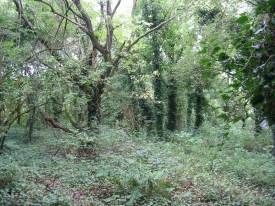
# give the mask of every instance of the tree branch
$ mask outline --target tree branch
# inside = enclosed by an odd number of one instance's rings
[[[35,33],[38,37],[39,42],[45,46],[49,51],[54,58],[60,63],[63,63],[63,59],[59,53],[55,50],[52,49],[51,46],[50,42],[45,39],[37,34],[37,32],[35,29],[34,25],[32,24],[24,14],[23,8],[21,4],[17,1],[19,0],[13,0],[14,5],[15,4],[17,12],[18,12],[20,16],[23,20],[24,22],[23,26],[25,26],[25,28],[29,29]]]
[[[116,13],[117,10],[121,3],[121,0],[118,0],[118,1],[111,15],[111,18],[113,18]]]
[[[42,0],[33,0],[36,1],[40,2],[48,6],[50,9],[52,13],[65,19],[74,24],[84,31],[87,29],[82,25],[78,23],[66,16],[57,12],[53,7],[52,5],[47,2],[46,2]]]
[[[108,55],[107,54],[107,51],[104,46],[101,45],[96,36],[94,32],[92,23],[90,18],[86,11],[83,8],[80,2],[80,0],[73,0],[74,3],[81,15],[84,22],[85,22],[86,26],[87,34],[90,38],[94,47],[104,56]]]
[[[142,39],[155,31],[158,30],[169,23],[174,19],[175,19],[177,15],[175,15],[165,21],[159,24],[142,35],[137,38],[128,46],[126,50],[127,52],[131,50],[132,47],[136,44]]]

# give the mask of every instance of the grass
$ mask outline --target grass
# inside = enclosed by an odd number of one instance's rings
[[[71,136],[47,130],[36,133],[34,142],[26,144],[20,137],[23,133],[20,129],[14,130],[9,134],[8,145],[9,149],[1,156],[0,165],[0,182],[2,186],[0,190],[0,205],[99,205],[173,205],[177,206],[184,205],[235,205],[246,206],[263,205],[270,206],[275,205],[275,175],[274,160],[269,153],[271,142],[265,134],[255,138],[250,132],[236,128],[231,129],[228,137],[223,137],[217,128],[203,128],[200,133],[194,135],[187,133],[170,134],[170,141],[166,142],[147,137],[141,134],[137,135],[128,135],[122,130],[109,129],[102,127],[99,134],[81,134],[77,136]]]

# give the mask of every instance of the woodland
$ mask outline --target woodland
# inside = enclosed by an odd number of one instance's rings
[[[114,206],[118,205],[135,206],[213,206],[227,205],[238,206],[275,206],[275,0],[0,0],[0,206]]]

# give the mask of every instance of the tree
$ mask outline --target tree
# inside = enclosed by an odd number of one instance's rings
[[[97,80],[80,83],[83,77],[79,76],[74,76],[74,81],[87,97],[87,109],[88,121],[90,124],[96,119],[100,122],[100,106],[102,97],[106,84],[106,80],[118,70],[121,59],[128,55],[129,51],[142,39],[170,22],[174,18],[172,17],[160,23],[134,39],[117,42],[114,38],[116,26],[114,24],[114,18],[121,1],[118,1],[113,8],[110,0],[100,1],[100,11],[101,21],[97,22],[90,16],[88,11],[85,10],[80,0],[73,0],[71,6],[70,1],[65,1],[61,4],[53,4],[47,1],[39,0],[35,1],[43,4],[44,8],[48,8],[51,13],[58,17],[58,21],[57,25],[65,24],[64,32],[66,32],[66,26],[69,22],[76,27],[78,31],[84,33],[90,42],[88,52],[84,59],[87,60],[83,67],[82,75],[87,76],[91,75],[97,72],[98,76]],[[22,4],[18,1],[14,0],[15,5],[23,20],[23,25],[31,30],[38,36],[40,41],[50,52],[60,64],[65,66],[67,59],[62,58],[66,48],[61,48],[62,52],[57,52],[51,47],[51,43],[45,38],[40,36],[35,27],[25,14]],[[61,9],[56,7],[61,5]],[[70,54],[73,55],[74,51]]]

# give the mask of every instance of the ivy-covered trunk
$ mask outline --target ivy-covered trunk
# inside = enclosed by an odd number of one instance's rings
[[[187,97],[187,112],[186,121],[186,125],[188,130],[191,130],[192,115],[193,107],[193,94],[190,92],[188,92]]]
[[[162,94],[162,79],[161,74],[160,55],[160,45],[158,39],[157,34],[154,34],[152,39],[153,55],[153,60],[152,60],[154,75],[154,88],[155,106],[156,130],[158,135],[161,136],[163,136],[163,120],[164,110]]]
[[[162,85],[161,80],[162,82],[160,75],[158,76],[156,76],[154,81],[155,93],[155,106],[156,128],[157,133],[159,136],[163,136],[163,117],[164,109],[162,99],[162,91],[161,87]]]
[[[149,133],[150,132],[153,130],[153,115],[152,108],[148,101],[145,99],[143,98],[138,100],[138,104],[141,110],[141,127],[145,127]]]
[[[272,155],[275,156],[275,123],[271,126],[272,134],[273,144]]]
[[[255,108],[254,107],[255,122],[255,126],[254,131],[255,129],[255,134],[257,134],[261,132],[262,130],[261,126],[261,122],[262,122],[264,118],[263,119],[263,115],[262,113],[259,109]]]
[[[94,122],[95,122],[99,123],[101,119],[101,107],[100,109],[101,104],[102,96],[104,92],[104,83],[98,83],[97,85],[93,87],[92,92],[93,92],[91,96],[90,97],[89,101],[87,102],[88,118],[88,123],[90,127]]]
[[[204,102],[203,89],[199,84],[196,89],[195,96],[196,94],[196,98],[195,115],[195,128],[198,129],[202,124],[204,120],[203,115],[203,106]]]
[[[174,77],[173,76],[170,80],[168,87],[168,118],[167,129],[169,129],[171,131],[175,131],[177,127],[177,90],[176,81]]]

